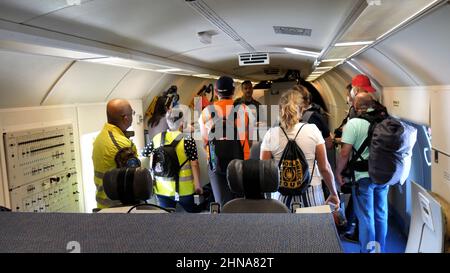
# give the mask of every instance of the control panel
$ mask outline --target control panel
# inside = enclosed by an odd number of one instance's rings
[[[3,133],[4,141],[8,180],[8,185],[11,203],[11,207],[14,211],[31,212],[79,212],[79,187],[77,179],[75,150],[74,143],[73,128],[71,124],[62,125],[22,131]]]

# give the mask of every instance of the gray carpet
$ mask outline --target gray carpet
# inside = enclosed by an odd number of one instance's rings
[[[134,252],[157,253],[339,253],[343,251],[331,215],[327,214],[178,214],[75,214],[49,213],[6,213],[0,213],[0,252],[67,252],[66,247],[69,241],[79,242],[82,253],[97,252],[107,252],[124,253]]]

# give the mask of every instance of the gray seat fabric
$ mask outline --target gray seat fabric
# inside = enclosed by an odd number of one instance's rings
[[[234,160],[228,165],[227,174],[227,179],[231,190],[236,193],[243,193],[245,197],[232,200],[225,204],[221,211],[224,213],[290,213],[289,209],[281,202],[277,200],[265,199],[263,193],[268,193],[277,191],[279,182],[279,173],[278,166],[274,160],[260,161],[262,160]]]

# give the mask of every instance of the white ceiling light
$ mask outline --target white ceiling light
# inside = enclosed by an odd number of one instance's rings
[[[291,48],[283,48],[288,52],[292,54],[299,55],[301,55],[311,57],[317,58],[320,54],[320,52],[309,51],[297,49]]]
[[[369,45],[373,43],[373,41],[357,41],[355,42],[347,42],[337,43],[333,46],[339,47],[348,46],[354,46],[365,45]]]
[[[173,72],[177,72],[182,70],[178,68],[170,68],[168,69],[162,69],[154,70],[157,72],[166,73]]]
[[[333,59],[325,59],[320,62],[336,62],[343,61],[346,59],[342,58],[337,58]]]
[[[333,68],[333,66],[328,66],[324,67],[316,67],[316,70],[328,70]]]

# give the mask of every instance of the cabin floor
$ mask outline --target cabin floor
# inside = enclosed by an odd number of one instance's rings
[[[388,232],[386,241],[387,243],[385,251],[387,253],[404,253],[406,248],[407,238],[401,231],[398,225],[394,219],[390,216],[389,221]],[[360,253],[360,247],[358,243],[350,242],[346,240],[341,236],[341,241],[343,249],[345,253]]]

